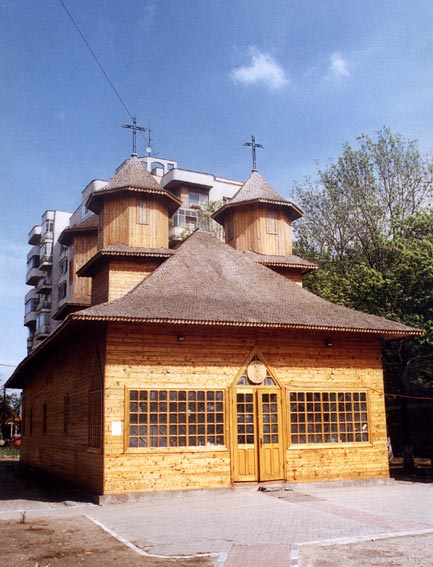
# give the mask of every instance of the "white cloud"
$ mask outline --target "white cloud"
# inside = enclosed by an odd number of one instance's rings
[[[284,69],[277,63],[273,57],[268,54],[260,52],[257,48],[250,49],[251,62],[247,65],[238,67],[231,72],[231,79],[236,82],[247,85],[262,84],[271,90],[278,90],[289,84]]]
[[[148,1],[147,3],[141,6],[141,9],[138,14],[138,25],[141,30],[148,30],[152,26],[154,22],[156,17],[157,7],[154,1]]]
[[[349,77],[350,73],[347,61],[345,60],[340,52],[334,52],[330,58],[330,70],[334,76],[339,77]]]

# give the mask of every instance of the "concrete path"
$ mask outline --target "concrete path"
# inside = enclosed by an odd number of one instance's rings
[[[433,549],[433,485],[407,482],[329,483],[297,485],[286,485],[259,492],[256,487],[240,487],[235,489],[147,494],[140,499],[122,503],[109,503],[99,506],[83,501],[73,492],[58,492],[58,485],[51,490],[45,489],[24,487],[12,475],[6,492],[0,488],[0,518],[18,518],[24,509],[28,518],[46,516],[85,515],[103,525],[106,529],[151,554],[168,556],[213,553],[217,567],[289,567],[302,566],[302,551],[307,544],[323,555],[324,544],[341,545],[375,541],[390,538],[408,538],[407,551],[411,550],[410,537],[421,537],[428,542],[427,548]],[[416,565],[433,566],[433,561],[425,564],[422,560]],[[316,565],[309,556],[307,565]],[[345,562],[345,566],[365,564]]]

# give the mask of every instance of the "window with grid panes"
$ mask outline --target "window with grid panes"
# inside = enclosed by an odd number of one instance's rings
[[[369,442],[368,419],[368,405],[366,392],[290,392],[290,439],[292,444],[339,443]]]
[[[156,448],[224,446],[224,392],[220,390],[140,390],[134,389],[129,391],[129,418],[128,447],[133,448]]]

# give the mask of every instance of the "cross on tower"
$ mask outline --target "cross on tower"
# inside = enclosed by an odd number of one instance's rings
[[[251,142],[246,142],[241,145],[246,146],[248,146],[252,148],[252,155],[253,167],[252,171],[254,172],[257,171],[256,164],[256,148],[260,148],[263,149],[264,147],[263,145],[256,143],[254,134],[251,134]]]
[[[136,149],[136,133],[137,131],[146,132],[147,130],[148,129],[137,125],[136,118],[134,115],[132,118],[133,120],[133,124],[122,124],[121,127],[123,128],[127,128],[132,129],[133,133],[132,155],[133,156],[137,156]]]

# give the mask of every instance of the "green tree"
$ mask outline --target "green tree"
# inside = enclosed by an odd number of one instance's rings
[[[20,395],[15,392],[8,392],[4,387],[3,380],[0,375],[0,437],[3,432],[5,428],[5,423],[12,418],[20,417],[21,409],[21,400]]]
[[[433,386],[433,213],[431,208],[433,201],[433,160],[419,153],[416,142],[404,140],[401,136],[392,134],[389,129],[383,128],[374,140],[365,135],[359,136],[356,150],[346,143],[341,157],[326,168],[317,172],[317,181],[308,180],[297,188],[297,198],[305,213],[305,219],[298,224],[296,236],[296,253],[316,261],[321,268],[307,279],[306,284],[312,291],[332,301],[364,311],[397,320],[426,330],[424,337],[388,343],[384,346],[383,353],[386,387],[388,392],[405,394],[409,382]],[[405,420],[405,444],[411,446],[409,422]],[[407,414],[405,399],[401,398],[402,416]]]

